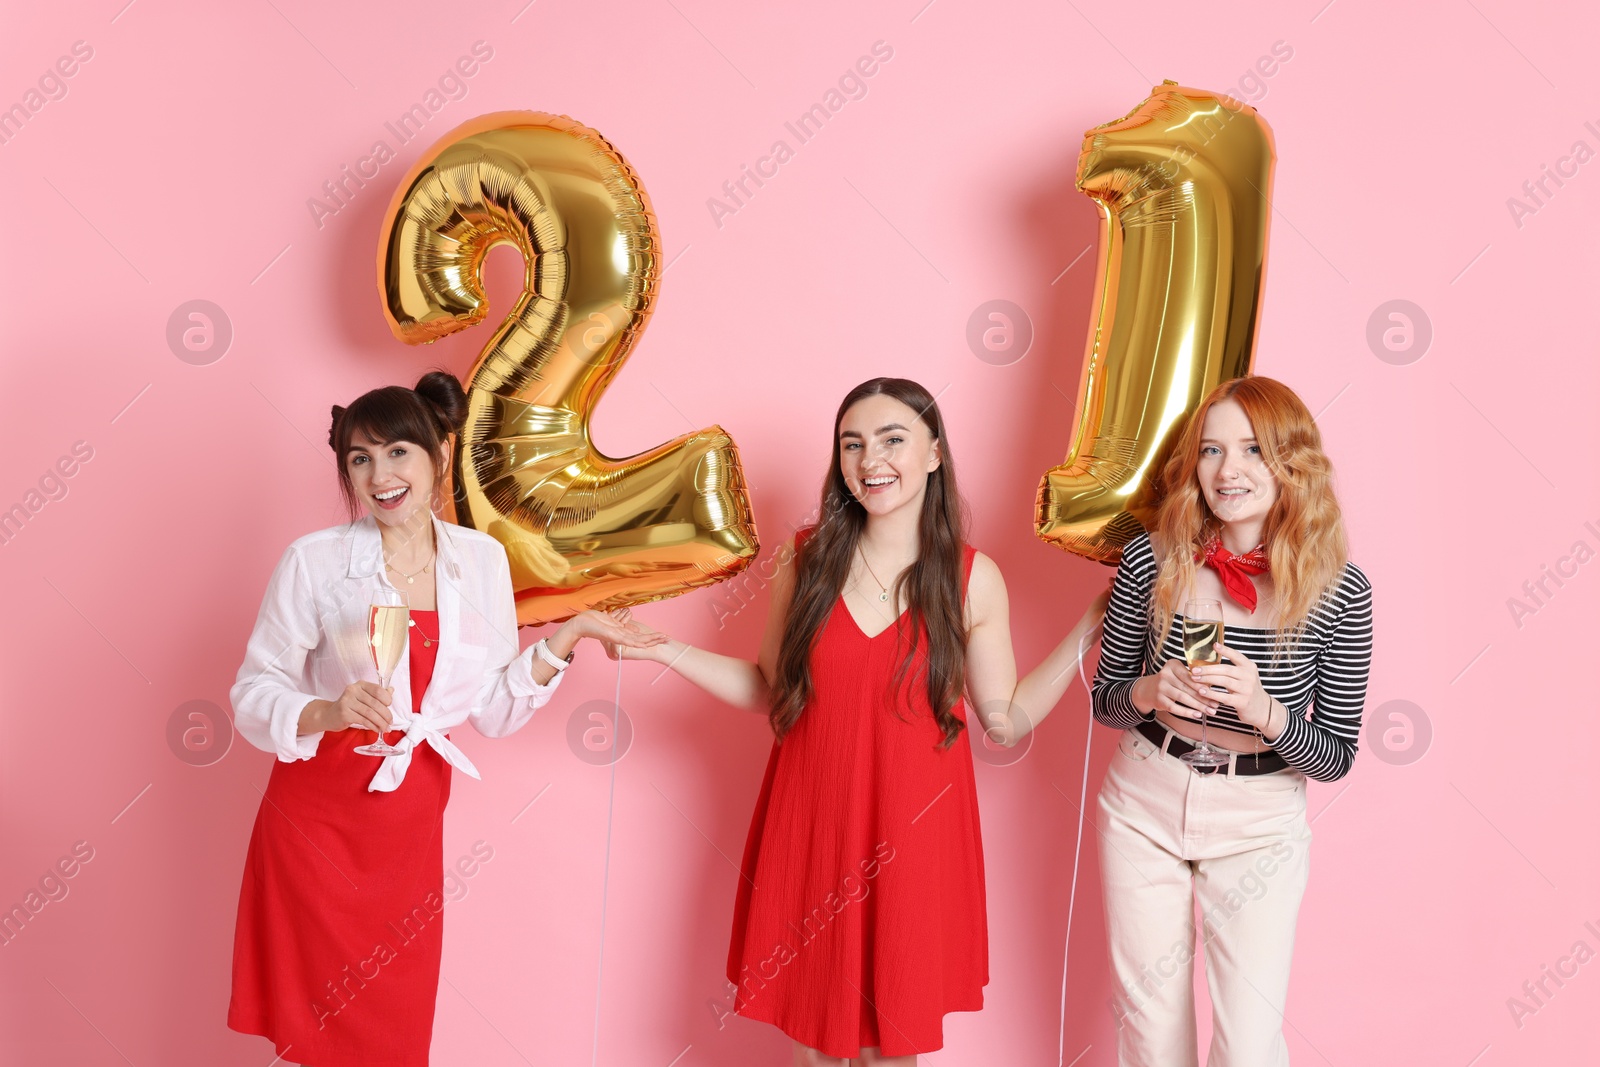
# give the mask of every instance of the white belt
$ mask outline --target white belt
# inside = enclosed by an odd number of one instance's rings
[[[405,736],[394,745],[401,752],[383,758],[381,765],[368,786],[368,791],[394,791],[403,779],[410,765],[412,752],[419,743],[426,741],[447,763],[475,779],[481,779],[479,772],[465,754],[420,714],[396,713],[395,718],[396,724],[405,723]]]

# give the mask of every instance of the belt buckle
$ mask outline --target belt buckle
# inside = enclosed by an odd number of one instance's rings
[[[1239,770],[1238,765],[1242,756],[1247,754],[1223,748],[1219,750],[1226,753],[1228,758],[1227,763],[1210,766],[1206,766],[1191,764],[1190,769],[1199,775],[1209,775],[1226,773],[1227,778],[1232,779],[1246,773]],[[1191,749],[1198,747],[1191,742],[1186,742]]]

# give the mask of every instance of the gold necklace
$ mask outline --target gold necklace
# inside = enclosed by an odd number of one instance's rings
[[[889,593],[887,589],[877,577],[866,558],[863,551],[858,543],[857,547],[859,556],[876,583],[880,585],[880,602],[886,602],[889,598]]]
[[[429,559],[420,569],[409,574],[401,570],[389,561],[387,556],[384,557],[386,567],[405,578],[408,584],[414,584],[414,577],[419,574],[428,573],[437,554],[436,547],[431,550]]]
[[[414,577],[419,574],[427,573],[430,571],[433,560],[433,554],[431,554],[429,559],[422,568],[417,571],[407,574],[391,563],[386,562],[387,567],[405,578],[408,584],[414,584]]]
[[[417,629],[418,633],[424,638],[424,647],[431,647],[434,643],[434,638],[430,638],[425,629],[417,624],[415,617],[413,616],[408,618],[408,625]]]

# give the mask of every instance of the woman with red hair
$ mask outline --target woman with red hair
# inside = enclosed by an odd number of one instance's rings
[[[1347,774],[1354,758],[1369,674],[1373,637],[1370,583],[1347,555],[1346,536],[1319,433],[1307,408],[1289,388],[1270,378],[1251,376],[1224,382],[1209,394],[1183,428],[1163,469],[1150,526],[1124,548],[1104,622],[1102,654],[1092,688],[1094,718],[1124,731],[1098,797],[1101,855],[1121,1065],[1184,1067],[1198,1063],[1193,984],[1195,903],[1199,902],[1213,1020],[1210,1067],[1278,1067],[1289,1062],[1282,1026],[1298,910],[1309,868],[1306,780],[1333,781]],[[1187,667],[1178,608],[1199,597],[1221,603],[1220,663]],[[1222,758],[1215,766],[1183,761],[1203,735],[1202,718]]]

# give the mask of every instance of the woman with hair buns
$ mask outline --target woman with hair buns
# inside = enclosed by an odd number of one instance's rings
[[[277,756],[257,815],[246,858],[236,929],[228,1026],[270,1038],[284,1062],[322,1067],[427,1065],[441,956],[443,896],[442,830],[453,770],[480,777],[448,733],[466,721],[490,738],[513,734],[550,698],[584,636],[623,646],[646,646],[664,639],[602,613],[584,611],[520,654],[508,555],[489,535],[438,519],[438,488],[467,405],[461,385],[451,374],[434,370],[410,389],[394,386],[369,391],[346,408],[335,406],[329,436],[351,522],[302,536],[289,545],[272,575],[231,695],[238,730],[250,743]],[[409,609],[408,636],[390,688],[377,685],[367,622],[373,604],[402,593]],[[376,733],[395,753],[376,758],[357,750]]]
[[[1330,465],[1312,415],[1292,390],[1270,378],[1251,376],[1220,383],[1184,425],[1163,470],[1152,522],[1124,548],[1104,621],[1102,653],[1092,687],[1094,719],[1123,732],[1099,794],[1099,836],[1122,1067],[1191,1067],[1198,1062],[1193,976],[1196,904],[1214,1021],[1208,1061],[1213,1067],[1283,1067],[1290,1061],[1282,1032],[1298,911],[1308,875],[1311,833],[1306,816],[1307,779],[1331,782],[1348,774],[1356,751],[1373,649],[1372,586],[1349,555]],[[1186,646],[1211,641],[1205,620],[1223,624],[1212,656],[1186,663]],[[1204,756],[1205,741],[1221,753]]]

